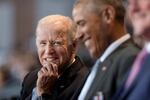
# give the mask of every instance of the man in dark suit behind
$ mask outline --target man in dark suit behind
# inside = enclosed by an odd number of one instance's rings
[[[135,66],[133,66],[126,80],[123,84],[123,85],[118,91],[114,97],[113,100],[150,100],[150,0],[128,0],[127,9],[128,15],[130,19],[133,26],[134,34],[135,36],[142,37],[143,41],[145,41],[143,46],[142,46],[143,48],[137,57],[134,63]],[[141,54],[144,54],[142,58],[143,59],[137,60],[139,59]],[[133,74],[135,76],[132,78]]]
[[[90,73],[78,98],[80,100],[89,100],[93,99],[104,98],[104,100],[110,100],[117,89],[121,84],[127,71],[129,70],[139,50],[135,44],[133,42],[129,34],[127,34],[125,29],[124,26],[124,20],[125,10],[122,4],[122,0],[76,0],[73,10],[73,18],[75,22],[77,27],[77,31],[76,38],[83,41],[85,45],[89,51],[91,56],[97,60]]]
[[[27,75],[24,80],[22,85],[21,96],[21,100],[40,100],[76,100],[88,73],[87,69],[80,59],[76,56],[75,55],[77,42],[76,42],[74,37],[75,35],[75,27],[72,21],[69,17],[67,17],[60,15],[51,15],[43,18],[39,21],[36,32],[36,42],[38,53],[39,59],[42,66],[41,68],[38,68],[32,72]]]

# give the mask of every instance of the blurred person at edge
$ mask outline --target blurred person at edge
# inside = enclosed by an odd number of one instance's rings
[[[139,54],[139,58],[141,53],[142,55],[143,51],[145,52],[145,56],[143,56],[143,60],[142,58],[140,65],[139,63],[139,68],[133,66],[133,67],[130,72],[126,80],[123,84],[121,88],[118,91],[114,97],[113,100],[150,100],[150,63],[150,0],[128,0],[127,3],[127,12],[129,17],[131,21],[132,27],[133,25],[134,34],[135,36],[142,37],[143,41],[145,41],[142,46],[143,48]],[[130,83],[131,84],[127,84],[131,78],[129,77],[134,74],[135,74],[134,77]],[[137,70],[136,72],[133,70]],[[136,64],[136,59],[135,62]],[[138,60],[138,57],[137,58]]]
[[[12,75],[18,79],[18,82],[19,80],[21,84],[23,80],[26,75],[30,72],[34,70],[37,66],[34,66],[38,63],[37,58],[38,57],[34,57],[36,56],[31,52],[19,51],[12,51],[10,55],[8,57],[9,68],[10,68]]]
[[[139,47],[140,48],[142,48],[145,42],[145,40],[143,38],[145,37],[132,34],[135,33],[133,31],[133,27],[130,19],[129,16],[128,12],[127,12],[125,18],[125,26],[127,30],[128,33],[132,35],[130,36],[132,36],[134,41]],[[124,5],[127,11],[127,2],[126,0],[123,0]]]
[[[42,67],[37,69],[26,76],[23,82],[21,94],[21,100],[35,100],[39,99],[46,100],[76,100],[88,73],[88,69],[87,68],[80,59],[76,55],[76,49],[77,43],[75,39],[75,30],[76,32],[75,26],[72,20],[68,17],[67,17],[60,15],[50,15],[45,17],[40,20],[37,26],[36,35],[36,42],[38,54],[40,62],[42,65]]]
[[[81,100],[90,100],[94,98],[104,98],[104,100],[110,100],[117,89],[121,84],[127,71],[131,68],[133,62],[139,50],[139,48],[133,43],[132,39],[129,34],[127,34],[125,29],[124,26],[124,20],[125,10],[122,4],[122,0],[76,0],[73,10],[72,15],[73,13],[73,18],[76,24],[77,28],[76,38],[79,40],[83,41],[85,45],[89,51],[91,56],[95,59],[97,59],[97,60],[90,73],[82,89],[78,99]]]
[[[1,65],[0,66],[0,100],[10,100],[14,98],[14,100],[18,98],[19,96],[20,89],[21,85],[20,87],[20,82],[12,75],[10,71],[9,64],[3,64]]]

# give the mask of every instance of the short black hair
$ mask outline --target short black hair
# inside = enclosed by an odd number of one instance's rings
[[[90,3],[93,3],[94,7],[96,10],[97,11],[99,11],[100,8],[102,4],[104,4],[111,5],[113,8],[114,6],[114,8],[116,11],[116,20],[117,20],[122,23],[124,23],[125,11],[125,7],[123,5],[123,1],[121,0],[76,0],[75,4],[74,2],[74,7],[76,7],[78,5],[82,4],[86,5]],[[96,12],[98,13],[100,12]]]

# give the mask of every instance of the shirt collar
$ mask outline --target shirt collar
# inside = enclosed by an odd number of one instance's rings
[[[99,59],[102,63],[111,53],[123,43],[129,39],[130,39],[131,36],[128,34],[127,34],[123,36],[122,37],[115,41],[107,48],[103,54]]]
[[[148,53],[150,53],[150,42],[146,44],[145,43],[145,48]]]

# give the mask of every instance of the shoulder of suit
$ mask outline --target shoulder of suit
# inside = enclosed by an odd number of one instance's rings
[[[122,44],[110,55],[110,59],[113,58],[113,60],[115,56],[115,59],[119,59],[122,60],[120,59],[124,60],[129,58],[136,57],[137,54],[139,53],[140,49],[139,47],[135,45],[132,41],[128,41]]]
[[[37,68],[30,72],[24,77],[24,81],[29,80],[32,78],[33,80],[37,78],[37,74],[40,69],[40,67]]]
[[[129,40],[120,45],[116,50],[117,51],[118,51],[122,54],[129,54],[130,55],[136,53],[136,54],[141,50],[140,47],[139,47],[134,43],[132,39],[129,39]]]

